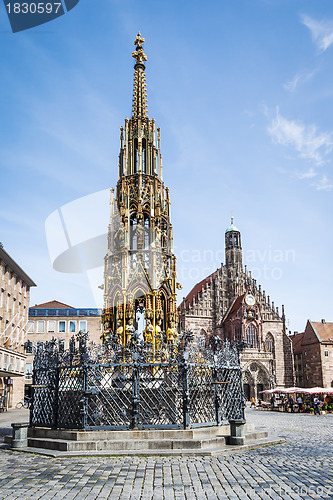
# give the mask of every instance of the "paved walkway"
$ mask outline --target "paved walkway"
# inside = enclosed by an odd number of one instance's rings
[[[236,499],[333,499],[333,415],[288,414],[247,409],[247,421],[269,430],[272,437],[285,437],[287,443],[230,456],[193,458],[143,457],[126,458],[120,457],[92,457],[51,459],[40,456],[0,449],[0,499],[67,499],[156,500],[189,499],[197,500]],[[13,411],[0,415],[0,437],[11,421],[26,420],[27,410]]]

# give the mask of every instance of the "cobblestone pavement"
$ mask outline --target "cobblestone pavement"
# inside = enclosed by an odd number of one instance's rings
[[[272,437],[285,437],[287,444],[271,446],[243,453],[216,457],[189,457],[185,458],[165,457],[106,457],[52,458],[0,449],[0,499],[85,499],[89,500],[96,499],[168,500],[177,499],[209,500],[222,499],[333,499],[333,415],[284,414],[247,409],[247,420],[267,429]],[[13,415],[9,411],[7,416],[0,415],[0,429],[5,427],[4,420]]]

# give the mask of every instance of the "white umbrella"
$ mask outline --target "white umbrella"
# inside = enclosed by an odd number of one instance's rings
[[[311,388],[304,388],[300,391],[303,392],[305,394],[333,394],[333,388],[326,388],[315,387]]]

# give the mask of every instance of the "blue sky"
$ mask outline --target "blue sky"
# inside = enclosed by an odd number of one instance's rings
[[[224,260],[224,233],[232,214],[242,234],[244,261],[277,306],[284,304],[290,330],[303,331],[307,319],[332,321],[332,273],[333,113],[333,7],[331,1],[268,0],[135,2],[131,0],[81,0],[73,10],[48,24],[16,34],[11,33],[4,6],[0,18],[1,185],[0,238],[6,249],[38,284],[31,294],[31,304],[56,299],[78,307],[96,306],[96,284],[101,281],[100,270],[92,268],[88,273],[57,272],[53,267],[56,256],[62,253],[65,243],[64,236],[47,225],[48,243],[44,224],[61,212],[71,236],[78,241],[98,236],[107,223],[107,189],[116,184],[118,174],[119,128],[131,113],[133,62],[131,54],[138,29],[146,39],[148,103],[149,116],[160,126],[165,182],[170,188],[179,280],[183,285],[179,298],[187,294],[195,283],[215,270]]]

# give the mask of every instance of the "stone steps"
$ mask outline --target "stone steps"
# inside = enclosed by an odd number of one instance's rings
[[[28,434],[28,448],[23,448],[19,451],[27,451],[52,456],[76,456],[135,455],[176,455],[180,456],[197,455],[206,455],[210,456],[234,450],[241,451],[255,447],[275,443],[267,440],[268,432],[255,430],[253,425],[245,425],[245,444],[240,446],[231,446],[229,442],[230,426],[226,426],[188,429],[154,430],[135,430],[113,431],[107,430],[91,431],[69,430],[55,430],[43,428],[30,428]],[[11,445],[11,437],[5,436],[5,442]]]
[[[68,441],[59,439],[31,438],[28,439],[28,446],[34,448],[43,448],[61,451],[116,451],[123,452],[131,450],[139,452],[145,450],[168,450],[193,449],[202,450],[225,446],[226,442],[225,437],[210,439],[195,439],[191,440],[187,439],[162,439],[154,440],[150,439],[140,440],[105,440],[83,441]]]

